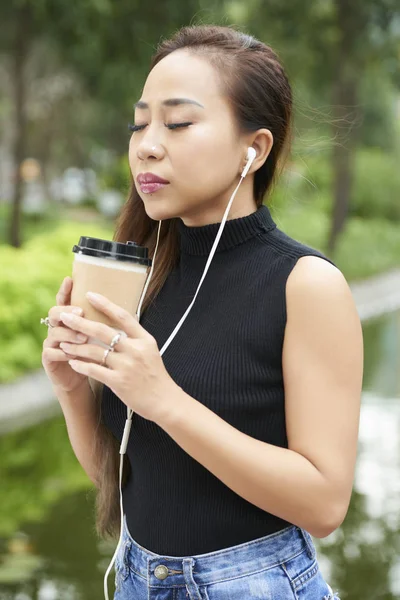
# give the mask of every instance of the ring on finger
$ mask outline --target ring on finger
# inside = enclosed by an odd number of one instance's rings
[[[120,331],[115,334],[109,346],[104,352],[102,360],[101,365],[106,367],[109,368],[106,362],[108,355],[110,352],[114,352],[115,347],[119,342],[122,336],[123,337],[128,337],[125,331]]]
[[[56,327],[50,323],[50,320],[48,316],[45,319],[41,318],[40,320],[40,324],[44,324],[48,326],[49,327]]]
[[[106,367],[109,368],[110,368],[106,363],[107,358],[109,353],[112,352],[114,352],[114,348],[112,348],[111,346],[105,350],[103,356],[102,360],[101,365]]]

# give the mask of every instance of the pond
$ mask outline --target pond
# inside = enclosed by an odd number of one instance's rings
[[[0,496],[0,600],[99,600],[103,598],[103,578],[117,544],[100,541],[94,531],[94,497],[92,487],[71,449],[62,414],[32,427],[5,435],[0,440],[0,478],[2,492]],[[342,526],[327,538],[314,540],[323,574],[335,589],[339,590],[342,600],[400,600],[400,513],[399,509],[400,487],[400,311],[364,324],[365,368],[358,456],[354,489],[348,514]],[[111,599],[114,589],[114,577],[112,571],[108,579]]]

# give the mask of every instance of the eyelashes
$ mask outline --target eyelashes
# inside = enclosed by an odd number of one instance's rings
[[[186,127],[192,124],[191,122],[185,122],[183,123],[178,123],[166,125],[166,127],[172,130],[180,128]],[[129,123],[128,125],[128,129],[132,132],[139,131],[143,129],[144,129],[145,125],[136,125]]]
[[[129,123],[128,126],[128,130],[132,131],[133,132],[141,130],[145,126],[139,126]]]

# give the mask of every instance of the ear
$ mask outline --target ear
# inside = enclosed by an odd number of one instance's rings
[[[252,146],[257,151],[257,155],[252,164],[249,170],[249,173],[253,173],[259,169],[266,161],[271,150],[273,145],[273,136],[270,130],[265,128],[257,130],[253,136],[249,141],[248,146]]]

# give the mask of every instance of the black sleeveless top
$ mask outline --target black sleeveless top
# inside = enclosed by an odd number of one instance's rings
[[[288,447],[285,423],[284,386],[281,360],[286,319],[285,284],[299,257],[313,255],[333,263],[320,252],[289,237],[277,227],[266,204],[258,210],[247,216],[226,221],[217,249],[193,307],[162,358],[169,374],[182,389],[240,431],[259,440],[282,447]],[[186,452],[161,428],[134,413],[127,451],[132,472],[123,490],[123,504],[129,530],[133,538],[146,549],[162,555],[185,556],[206,553],[244,543],[287,527],[290,523],[255,506],[234,492]],[[170,274],[156,299],[141,316],[140,324],[156,338],[160,350],[193,298],[219,227],[219,222],[191,228],[178,219],[181,249],[179,264]],[[120,442],[126,418],[126,406],[104,385],[102,404],[103,421]]]

